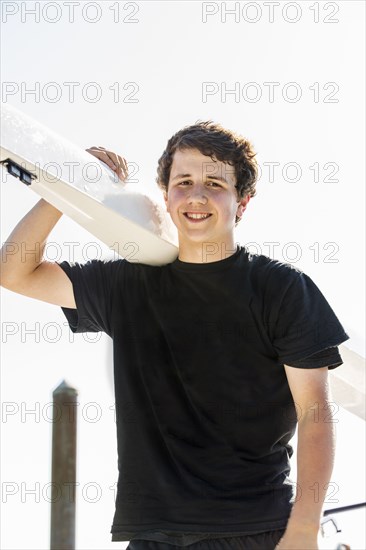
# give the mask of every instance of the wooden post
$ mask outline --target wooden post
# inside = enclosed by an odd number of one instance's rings
[[[51,550],[75,550],[75,511],[76,463],[77,403],[77,391],[64,381],[53,391],[53,422],[52,445],[52,479],[51,502],[51,525],[50,546]]]

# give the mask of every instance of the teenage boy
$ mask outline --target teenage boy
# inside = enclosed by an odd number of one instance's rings
[[[250,141],[208,120],[184,128],[171,137],[158,163],[157,183],[163,192],[166,208],[178,230],[179,254],[175,262],[159,267],[133,263],[123,260],[93,260],[86,263],[48,262],[28,256],[25,263],[15,254],[2,263],[2,285],[15,292],[61,306],[73,332],[104,331],[113,339],[119,480],[112,534],[112,541],[130,540],[129,550],[168,550],[188,545],[193,550],[231,550],[316,549],[322,507],[333,467],[334,439],[327,370],[343,364],[337,346],[349,338],[321,291],[307,275],[294,266],[253,253],[234,243],[234,229],[256,192],[257,165]],[[42,199],[19,223],[7,240],[34,248],[38,242],[43,250],[49,234],[62,214]],[[122,180],[127,176],[125,159],[99,146],[87,150],[113,168]],[[298,426],[298,459],[296,493],[289,479],[289,459],[293,452],[289,442]]]

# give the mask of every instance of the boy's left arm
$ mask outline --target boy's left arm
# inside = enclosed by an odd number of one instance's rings
[[[296,406],[298,418],[297,471],[297,486],[296,497],[284,535],[275,550],[318,550],[317,542],[323,505],[333,468],[335,449],[335,433],[331,413],[328,374],[328,367],[309,369],[297,368],[285,365],[285,369],[290,389]]]

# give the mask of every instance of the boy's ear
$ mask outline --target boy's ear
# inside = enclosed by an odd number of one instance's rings
[[[248,195],[240,199],[237,211],[237,216],[241,218],[250,200],[250,195]]]
[[[163,194],[163,196],[166,207],[167,207],[168,197],[167,198],[167,193],[164,189]]]

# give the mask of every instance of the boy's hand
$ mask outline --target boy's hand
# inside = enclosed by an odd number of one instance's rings
[[[127,162],[124,158],[112,152],[107,150],[103,147],[92,146],[92,147],[85,150],[89,153],[105,163],[110,168],[117,174],[118,178],[124,181],[128,177],[128,173]]]

